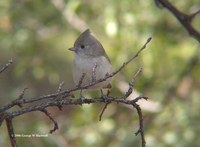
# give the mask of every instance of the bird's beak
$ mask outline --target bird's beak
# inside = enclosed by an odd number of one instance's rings
[[[76,51],[76,48],[74,47],[69,48],[70,51]]]

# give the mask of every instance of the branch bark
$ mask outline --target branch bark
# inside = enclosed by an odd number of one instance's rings
[[[189,34],[191,36],[198,40],[200,43],[200,34],[191,24],[192,20],[196,15],[200,13],[200,10],[193,14],[189,15],[187,15],[182,12],[181,12],[175,7],[167,0],[155,0],[156,5],[160,8],[164,7],[168,9],[179,21],[187,31]]]

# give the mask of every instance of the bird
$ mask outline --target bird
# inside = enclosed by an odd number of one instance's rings
[[[90,29],[86,29],[76,40],[73,47],[69,48],[69,50],[74,52],[73,69],[73,79],[76,85],[78,85],[81,78],[84,72],[85,76],[83,79],[81,86],[84,85],[88,84],[92,82],[92,71],[96,64],[96,69],[95,76],[96,80],[98,80],[102,78],[107,74],[111,74],[111,62],[102,45],[91,33]],[[104,99],[105,98],[105,94],[104,96],[103,93],[102,89],[108,88],[107,89],[113,88],[112,87],[111,83],[110,85],[111,78],[109,78],[102,82],[91,86],[86,90],[101,90],[101,95]],[[83,96],[82,95],[82,88],[79,95],[80,100],[81,99],[85,97]]]

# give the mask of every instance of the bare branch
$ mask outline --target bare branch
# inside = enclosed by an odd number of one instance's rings
[[[73,99],[61,100],[42,102],[44,103],[33,105],[35,106],[31,106],[18,110],[9,113],[5,113],[8,115],[3,115],[1,116],[1,120],[6,119],[11,119],[20,115],[22,115],[26,113],[34,111],[39,111],[37,110],[44,112],[54,123],[54,129],[50,130],[50,133],[53,133],[57,128],[58,130],[58,125],[57,123],[46,110],[45,108],[51,106],[57,106],[59,107],[65,105],[78,105],[94,103],[100,102],[104,102],[104,100],[100,97],[101,98],[89,99],[82,99],[84,100],[77,99]],[[143,123],[142,118],[141,110],[139,106],[136,103],[139,99],[144,98],[146,99],[146,97],[142,96],[139,97],[134,100],[128,100],[120,98],[110,97],[108,91],[107,98],[107,102],[100,116],[100,120],[108,104],[112,102],[122,103],[130,105],[132,105],[137,109],[139,116],[140,120],[140,124]],[[140,128],[137,134],[140,133],[141,133],[142,138],[144,139],[143,129],[143,125],[144,124],[140,125]],[[136,77],[137,76],[139,72],[138,71],[134,77]],[[20,100],[18,101],[23,101],[21,100]],[[144,142],[144,140],[141,141]],[[139,70],[140,72],[140,69]]]
[[[102,116],[104,112],[107,107],[107,105],[111,102],[107,102],[109,103],[106,103],[99,117],[99,121],[101,121]]]
[[[23,98],[25,90],[28,89],[28,86],[25,86],[18,99],[16,100],[21,100]],[[21,108],[22,108],[22,106],[19,102],[18,106]]]
[[[80,87],[86,74],[87,73],[83,73],[81,77],[80,78],[78,85],[75,87]]]
[[[60,92],[61,91],[64,84],[64,81],[62,81],[59,85],[57,92]]]
[[[58,125],[56,121],[52,118],[51,114],[45,109],[40,110],[45,113],[50,119],[51,120],[52,120],[54,124],[54,128],[52,130],[51,129],[49,133],[51,134],[57,130],[58,129]]]
[[[137,113],[138,111],[139,121],[139,126],[140,126],[138,130],[135,134],[137,136],[140,132],[141,136],[142,142],[142,147],[145,147],[146,142],[144,136],[143,120],[142,112],[140,107],[138,107],[140,106],[135,103],[133,103],[132,105],[135,109],[136,107]]]
[[[0,71],[1,74],[6,68],[8,68],[11,64],[12,66],[13,60],[14,59],[11,59],[8,61],[9,62],[5,64]]]
[[[129,83],[129,88],[127,92],[126,93],[122,98],[125,99],[132,93],[134,84],[135,83],[135,79],[142,70],[142,68],[139,68],[138,72],[137,72]]]
[[[141,51],[145,49],[147,44],[151,41],[152,37],[150,37],[140,50],[129,60],[122,65],[118,70],[108,75],[107,73],[103,78],[100,79],[85,85],[81,86],[83,80],[86,74],[84,72],[82,75],[79,81],[79,84],[75,87],[74,88],[62,91],[51,94],[41,96],[30,99],[16,100],[15,100],[8,104],[4,106],[0,107],[0,114],[3,110],[4,111],[14,106],[15,105],[27,103],[31,103],[35,101],[41,100],[49,98],[53,98],[61,95],[65,97],[69,95],[69,93],[77,90],[83,89],[87,89],[89,87],[104,81],[109,78],[112,77],[122,70],[123,68],[135,58],[138,56]]]
[[[142,99],[148,100],[149,98],[143,95],[141,95],[139,96],[131,101],[133,101],[133,103],[134,103],[138,102],[141,98]]]
[[[57,95],[56,95],[50,99],[50,101],[55,100],[57,96],[58,96],[60,91],[62,90],[62,86],[64,85],[64,81],[60,83],[57,91]],[[59,109],[61,110],[60,106]],[[65,97],[60,97],[63,98]],[[67,94],[68,96],[68,93]]]
[[[193,19],[196,15],[200,14],[200,10],[190,15],[190,18]]]
[[[192,19],[198,14],[200,13],[200,10],[195,13],[191,15],[187,15],[181,12],[175,7],[167,0],[155,0],[156,4],[160,9],[161,7],[161,6],[166,8],[170,11],[171,11],[174,16],[178,19],[183,26],[188,32],[190,36],[194,37],[196,39],[200,42],[200,34],[196,29],[195,30],[191,24]]]
[[[69,93],[77,90],[83,89],[87,89],[89,87],[99,83],[106,80],[107,79],[114,76],[115,75],[120,71],[130,62],[139,55],[139,54],[142,50],[146,48],[146,45],[150,42],[152,38],[150,37],[140,50],[129,60],[122,65],[118,70],[114,72],[109,75],[106,74],[104,77],[98,80],[85,85],[81,86],[83,80],[86,74],[84,72],[82,75],[79,81],[79,84],[75,87],[74,88],[62,91],[51,94],[44,95],[30,99],[16,100],[13,101],[9,103],[8,104],[1,107],[0,108],[0,113],[4,111],[9,109],[15,105],[27,103],[31,103],[35,101],[44,100],[42,99],[52,98],[56,97],[60,95],[64,96],[65,94],[65,97],[69,95]]]
[[[15,136],[13,127],[12,120],[11,118],[7,118],[6,121],[7,128],[8,130],[9,136],[12,146],[13,147],[17,147],[17,144]]]
[[[98,65],[96,62],[95,65],[92,70],[92,82],[95,82],[96,80],[96,69]]]
[[[74,96],[71,92],[79,90],[86,89],[91,86],[99,83],[104,81],[109,78],[112,77],[122,70],[125,66],[138,56],[141,51],[146,48],[146,46],[150,41],[153,38],[149,38],[145,44],[143,46],[131,59],[126,62],[116,71],[110,74],[106,74],[102,79],[96,80],[96,69],[98,65],[96,63],[92,70],[92,74],[93,80],[92,82],[86,85],[81,86],[81,85],[86,74],[84,72],[82,75],[77,86],[73,88],[61,91],[64,84],[64,82],[60,83],[60,84],[56,93],[44,95],[37,97],[29,99],[25,99],[23,98],[25,91],[28,87],[25,87],[18,98],[15,100],[1,107],[0,108],[0,125],[5,119],[8,123],[12,122],[12,119],[20,115],[22,115],[29,112],[36,111],[41,111],[45,113],[53,122],[54,124],[54,128],[49,132],[52,133],[58,129],[58,125],[56,121],[54,120],[50,114],[45,108],[51,106],[57,106],[61,111],[63,105],[77,105],[88,104],[92,103],[105,102],[100,96],[100,98],[88,99],[87,98],[80,100],[82,99],[64,99],[65,97],[69,97],[69,96],[73,98]],[[118,98],[109,96],[110,92],[109,90],[106,96],[105,94],[106,100],[106,104],[103,109],[99,117],[99,120],[101,120],[103,114],[109,103],[115,102],[130,105],[137,109],[140,121],[140,127],[137,133],[136,134],[140,133],[142,138],[142,144],[146,145],[145,144],[143,129],[143,122],[142,113],[140,107],[136,103],[139,99],[143,98],[147,100],[147,98],[142,95],[133,100],[127,100],[126,98],[132,93],[132,89],[134,85],[135,81],[135,79],[142,70],[141,67],[136,74],[133,77],[129,84],[129,88],[126,93],[125,96]],[[43,100],[46,99],[50,99],[48,101],[37,104],[11,112],[4,112],[7,110],[16,105],[22,106],[22,104],[27,103],[31,103],[37,101]],[[14,137],[10,136],[13,147],[16,142]],[[9,127],[8,130],[9,134],[13,134],[13,132],[12,127]],[[59,100],[55,100],[58,96]]]
[[[23,97],[25,90],[28,89],[28,86],[25,86],[22,91],[18,99],[16,100],[21,100]]]

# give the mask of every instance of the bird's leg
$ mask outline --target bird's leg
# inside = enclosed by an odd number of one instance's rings
[[[86,98],[82,95],[82,90],[81,88],[79,95],[79,99],[83,100],[82,99],[82,98]]]
[[[103,90],[101,89],[100,88],[101,93],[101,97],[107,104],[107,96],[103,94]]]

